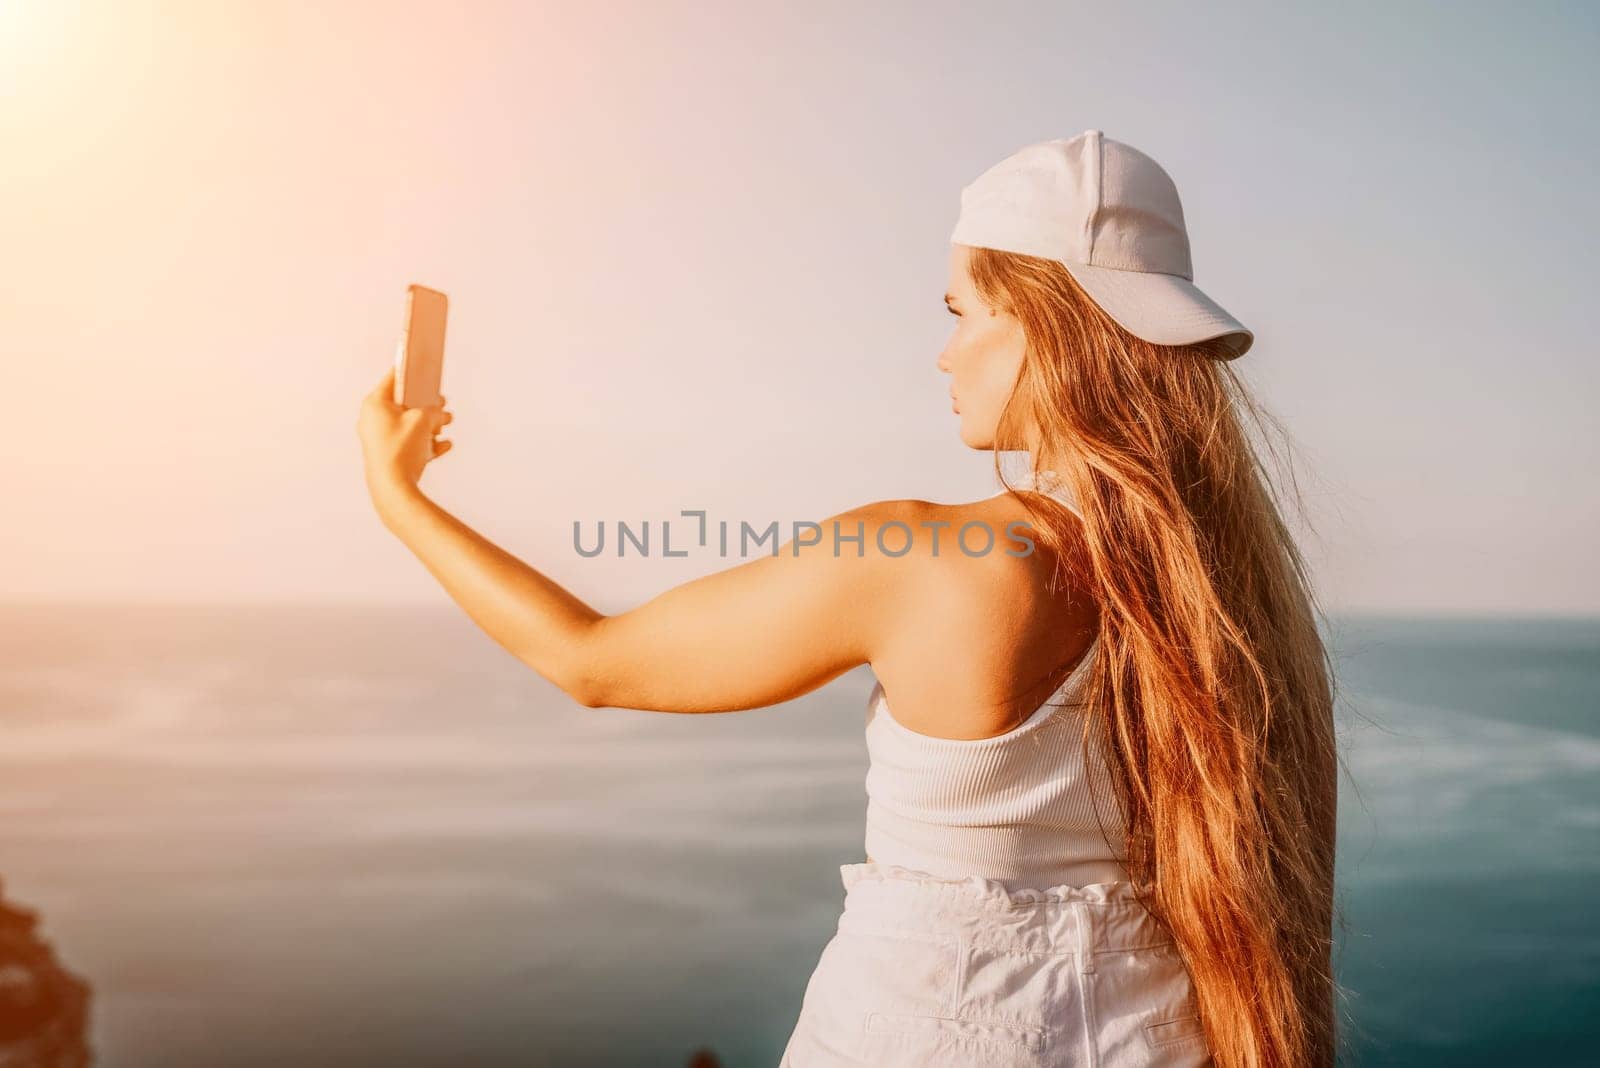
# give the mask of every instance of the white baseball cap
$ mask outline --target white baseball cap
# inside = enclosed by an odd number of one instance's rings
[[[1104,137],[1101,130],[1091,129],[1073,137],[1031,144],[990,168],[962,190],[960,213],[950,242],[1053,259],[1062,263],[1076,281],[1114,321],[1135,336],[1158,345],[1177,345],[1224,337],[1232,360],[1247,352],[1254,334],[1194,284],[1190,248],[1175,182],[1152,158],[1126,144]]]

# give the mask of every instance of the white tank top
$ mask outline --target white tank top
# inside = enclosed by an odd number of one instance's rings
[[[866,853],[873,861],[949,877],[978,876],[1003,882],[1009,890],[1127,880],[1125,830],[1102,747],[1091,737],[1089,764],[1085,766],[1081,693],[1100,643],[1097,635],[1066,679],[1023,723],[1003,734],[985,739],[942,739],[911,730],[893,718],[881,682],[874,686],[867,705]],[[1021,489],[1035,486],[1081,516],[1078,507],[1049,471],[1012,480]]]

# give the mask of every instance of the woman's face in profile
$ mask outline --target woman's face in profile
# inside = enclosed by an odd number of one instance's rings
[[[952,403],[959,416],[961,439],[970,449],[993,449],[1000,414],[1016,383],[1024,355],[1025,337],[1020,321],[1006,312],[982,303],[967,271],[971,247],[952,243],[946,300],[949,311],[956,316],[954,330],[938,360],[938,369],[951,375]]]

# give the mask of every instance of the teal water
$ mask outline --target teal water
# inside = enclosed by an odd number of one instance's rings
[[[62,962],[93,985],[90,1040],[99,1065],[681,1065],[706,1048],[725,1066],[774,1066],[843,898],[837,866],[862,859],[865,668],[786,706],[727,715],[669,715],[574,706],[446,605],[434,609],[10,607],[0,615],[0,872],[7,900],[35,909]],[[1347,777],[1341,802],[1339,963],[1360,1064],[1590,1064],[1600,1031],[1600,777],[1600,621],[1455,621],[1339,618],[1334,629]]]
[[[1334,644],[1345,708],[1341,713],[1350,774],[1341,787],[1338,881],[1347,924],[1339,949],[1339,978],[1349,989],[1359,1063],[1406,1065],[1594,1064],[1600,1035],[1600,769],[1600,621],[1340,620]]]

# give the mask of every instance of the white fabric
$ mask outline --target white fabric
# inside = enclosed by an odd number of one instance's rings
[[[1179,195],[1172,179],[1153,158],[1092,128],[1073,137],[1031,144],[991,167],[962,190],[960,213],[950,239],[954,243],[1059,260],[1088,294],[1115,322],[1136,336],[1156,344],[1177,346],[1223,336],[1230,348],[1229,360],[1244,354],[1253,344],[1254,334],[1194,284],[1191,251]]]
[[[1085,884],[1125,879],[1126,831],[1103,750],[1091,737],[1086,765],[1080,695],[1099,646],[1097,635],[1066,679],[1022,724],[999,736],[969,740],[937,738],[913,731],[894,719],[881,683],[875,685],[868,700],[866,734],[868,757],[865,852],[872,861],[954,877],[979,876],[1013,889]],[[1052,471],[1035,478],[1027,473],[1013,482],[1016,488],[1042,490],[1077,513],[1078,507]]]
[[[1168,930],[1138,900],[1131,882],[1115,882],[1012,891],[991,880],[945,878],[892,865],[850,863],[839,868],[846,897],[836,932],[819,954],[779,1068],[1168,1068],[1200,1068],[1213,1064],[1191,980]]]
[[[846,900],[834,934],[820,953],[779,1068],[972,1068],[1203,1068],[1212,1062],[1191,979],[1167,928],[1145,908],[1118,857],[1112,857],[1088,813],[1090,783],[1075,753],[1079,717],[1072,705],[1099,639],[1052,700],[1021,727],[991,740],[944,740],[918,735],[893,722],[879,686],[869,703],[868,862],[840,866]],[[1042,490],[1079,512],[1055,475],[1016,478],[1015,488]],[[1108,793],[1103,806],[1115,842],[1122,831]]]

